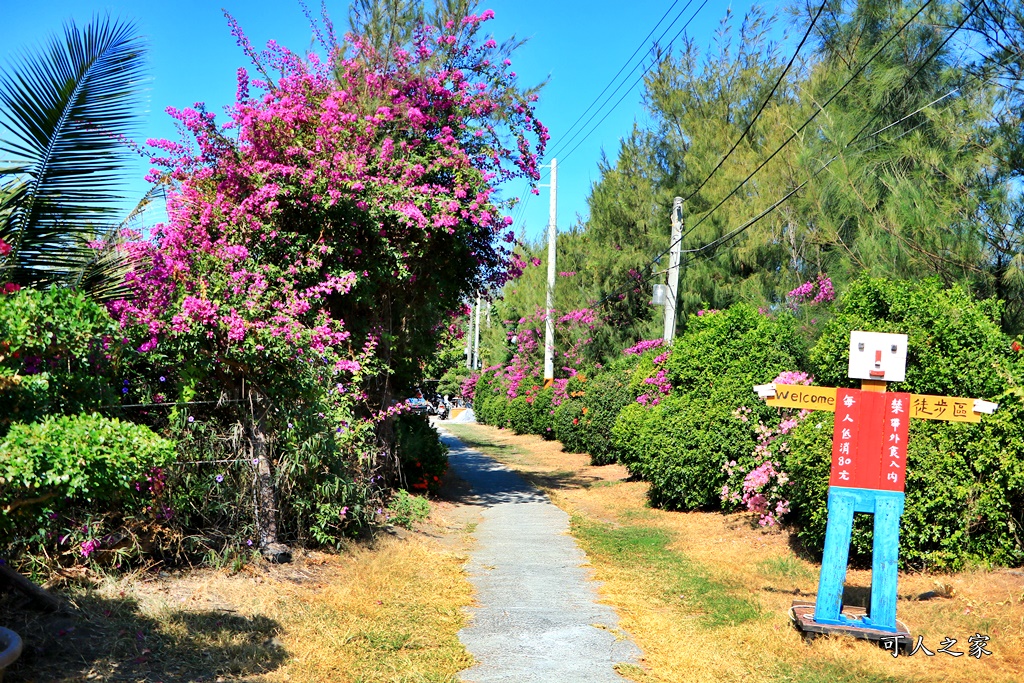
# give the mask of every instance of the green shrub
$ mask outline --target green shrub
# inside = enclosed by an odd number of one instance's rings
[[[0,296],[0,435],[13,422],[32,422],[50,414],[77,414],[118,402],[123,386],[112,379],[113,370],[122,346],[118,327],[104,308],[80,292],[64,288],[53,288],[43,291],[24,289],[15,294]]]
[[[505,394],[497,394],[491,396],[486,399],[485,404],[487,415],[486,423],[501,428],[505,428],[509,426],[508,419],[508,411],[511,401]]]
[[[531,432],[549,440],[554,438],[554,423],[552,402],[554,394],[554,387],[549,387],[535,392],[530,398],[532,410],[532,423]]]
[[[436,493],[441,484],[441,480],[448,467],[448,449],[441,441],[425,415],[405,413],[396,422],[396,438],[397,450],[406,486],[415,490]]]
[[[827,324],[810,357],[812,372],[821,386],[859,387],[859,380],[848,379],[849,332],[855,330],[908,334],[908,349],[906,381],[889,385],[887,390],[992,399],[1014,383],[1014,366],[1020,357],[1011,348],[1012,341],[1002,333],[998,324],[1001,307],[997,300],[979,301],[957,285],[947,289],[937,280],[899,281],[862,277],[850,285],[837,302],[836,314]]]
[[[807,351],[804,340],[795,332],[796,323],[790,314],[781,313],[774,317],[761,314],[755,307],[745,304],[736,304],[728,309],[701,316],[689,316],[685,333],[677,339],[665,364],[667,374],[676,393],[690,396],[726,399],[733,403],[732,408],[751,402],[754,385],[768,382],[784,371],[803,370],[807,363]]]
[[[942,289],[937,282],[897,282],[863,278],[854,283],[841,298],[836,313],[811,353],[819,384],[848,386],[856,381],[846,378],[849,331],[855,329],[909,334],[907,380],[890,388],[924,394],[941,394],[994,399],[1000,403],[999,411],[976,424],[951,423],[916,420],[911,423],[908,446],[905,511],[901,521],[900,560],[903,566],[953,570],[972,563],[1017,564],[1024,560],[1021,530],[1024,526],[1024,410],[1021,405],[1020,367],[1009,340],[998,331],[998,306],[991,302],[978,302],[958,288]],[[812,552],[821,553],[824,541],[833,415],[814,414],[791,433],[785,466],[793,481],[792,508],[801,541]],[[865,563],[870,556],[872,537],[870,515],[857,515],[850,556]]]
[[[0,444],[1,497],[9,504],[19,498],[50,495],[68,502],[87,502],[100,506],[116,505],[151,468],[164,466],[173,456],[174,447],[171,442],[156,435],[146,427],[93,414],[70,416],[50,416],[38,423],[12,425],[8,433]]]
[[[595,376],[587,385],[583,399],[583,423],[586,446],[586,452],[590,453],[592,465],[609,464],[618,461],[617,452],[612,437],[612,430],[622,409],[635,401],[636,397],[625,373],[617,369],[613,369]]]
[[[412,495],[403,489],[398,489],[387,506],[387,518],[393,524],[410,529],[415,522],[425,521],[430,513],[430,504],[425,498]]]
[[[156,435],[147,427],[91,414],[70,416],[50,416],[37,423],[14,423],[0,443],[0,505],[4,510],[2,519],[3,545],[9,558],[26,549],[38,554],[47,550],[85,557],[108,544],[96,534],[101,527],[109,531],[126,522],[160,514],[155,498],[162,494],[164,477],[163,468],[174,458],[174,443]],[[107,517],[103,523],[92,524],[91,519]]]
[[[451,400],[461,396],[461,391],[463,382],[470,377],[473,371],[463,365],[459,365],[446,371],[440,379],[437,388],[437,394],[442,397],[447,395]]]
[[[482,372],[476,386],[475,396],[473,402],[473,408],[477,421],[486,424],[497,426],[504,426],[500,424],[504,417],[504,406],[500,403],[491,403],[496,399],[506,400],[507,398],[494,370]]]
[[[556,409],[554,418],[555,432],[567,452],[589,453],[592,465],[602,465],[617,462],[617,449],[613,443],[612,430],[621,410],[633,402],[638,392],[631,387],[631,369],[624,362],[584,380],[575,378],[568,383],[567,390],[568,398]],[[648,367],[653,368],[648,359]]]
[[[533,433],[533,408],[531,404],[525,396],[519,396],[508,401],[504,415],[506,424],[510,428],[517,434],[526,434]]]
[[[723,465],[750,455],[756,443],[755,430],[759,423],[771,425],[779,423],[778,411],[757,400],[751,387],[771,381],[782,372],[803,369],[807,354],[790,315],[765,316],[747,304],[738,304],[726,310],[702,316],[690,316],[685,334],[679,337],[661,366],[672,385],[672,394],[665,399],[657,390],[659,364],[643,360],[632,374],[630,389],[650,394],[650,408],[628,406],[621,411],[612,430],[612,445],[632,474],[651,481],[649,495],[653,504],[674,509],[718,508],[726,476]],[[736,419],[735,412],[742,407],[750,408],[747,422]]]
[[[649,409],[634,402],[623,409],[613,429],[613,440],[621,461],[633,475],[650,481],[649,497],[653,505],[670,509],[705,509],[718,507],[721,488],[725,480],[722,468],[726,457],[723,453],[752,451],[756,443],[753,430],[747,424],[733,418],[730,407],[710,399],[673,395]]]
[[[553,418],[555,436],[561,443],[564,451],[572,453],[586,453],[589,446],[586,433],[585,413],[583,411],[584,404],[582,399],[570,397],[562,401],[560,405],[555,408],[555,414]]]

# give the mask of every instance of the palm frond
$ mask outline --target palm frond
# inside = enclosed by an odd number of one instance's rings
[[[83,265],[79,243],[105,233],[115,221],[127,151],[119,139],[132,131],[141,97],[140,84],[144,74],[143,43],[133,23],[96,17],[81,30],[73,23],[66,24],[62,40],[55,35],[41,53],[25,52],[10,67],[0,72],[0,106],[3,110],[0,153],[14,161],[13,165],[0,170],[0,187],[12,189],[0,198],[0,235],[14,247],[11,278],[27,285],[53,281]]]
[[[127,233],[141,219],[156,200],[165,196],[165,187],[163,183],[152,186],[143,197],[118,226],[108,232],[102,243],[90,242],[81,242],[77,249],[81,261],[71,285],[84,291],[96,301],[109,301],[128,297],[132,294],[125,277],[134,265],[130,260],[128,255],[122,248]]]

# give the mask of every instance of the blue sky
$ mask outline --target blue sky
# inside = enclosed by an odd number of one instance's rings
[[[31,0],[8,4],[0,28],[0,63],[7,65],[20,50],[39,45],[68,18],[83,23],[96,12],[136,20],[149,45],[150,79],[147,92],[149,103],[136,138],[177,137],[165,108],[187,106],[200,100],[217,113],[234,98],[236,68],[248,63],[228,31],[221,7],[234,14],[257,47],[272,39],[298,52],[311,45],[311,31],[298,3],[291,0],[191,0],[170,3],[162,2],[66,0]],[[497,17],[487,25],[499,41],[512,35],[529,40],[512,58],[521,82],[530,85],[549,79],[538,101],[538,116],[551,130],[550,151],[566,140],[569,129],[674,3],[670,0],[636,0],[626,3],[597,0],[499,0],[481,3],[480,9],[493,8]],[[579,215],[586,216],[586,198],[597,175],[602,148],[614,159],[621,136],[628,134],[634,121],[644,119],[639,87],[635,87],[595,131],[577,139],[558,155],[558,229],[567,230]],[[754,3],[744,0],[729,3],[710,0],[697,12],[686,33],[706,45],[728,8],[740,18]],[[543,235],[548,221],[548,190],[544,188],[515,214],[517,229],[533,240]],[[328,9],[340,30],[346,25],[347,2],[328,1]],[[666,36],[666,43],[701,6],[703,0],[693,0]],[[131,191],[138,197],[146,190],[143,177],[149,165],[140,160]],[[688,2],[679,0],[655,34],[656,38]],[[504,195],[524,195],[526,186],[509,186]],[[583,132],[587,132],[605,115],[605,108]],[[646,48],[624,69],[627,74]],[[638,70],[626,81],[632,84],[642,71]],[[613,97],[609,105],[623,95],[625,88]],[[759,3],[771,9],[775,1]],[[564,154],[583,140],[568,157]]]

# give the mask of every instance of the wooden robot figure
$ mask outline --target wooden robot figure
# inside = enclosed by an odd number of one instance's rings
[[[854,331],[850,334],[849,377],[862,380],[860,389],[774,384],[756,386],[755,390],[769,405],[835,412],[826,537],[813,622],[827,632],[830,626],[846,631],[862,629],[885,633],[900,633],[896,619],[899,525],[904,506],[908,426],[910,419],[979,422],[981,413],[991,414],[998,405],[979,399],[935,396],[886,391],[886,383],[904,381],[907,355],[907,335]],[[842,600],[855,512],[874,514],[870,610],[860,618],[844,615]]]

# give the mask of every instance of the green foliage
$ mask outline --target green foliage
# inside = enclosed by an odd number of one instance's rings
[[[563,400],[555,409],[553,420],[555,436],[561,443],[564,451],[572,453],[586,453],[589,445],[586,433],[585,416],[582,410],[584,406],[583,400],[572,398]]]
[[[510,400],[505,411],[505,420],[508,426],[517,434],[528,434],[533,432],[533,412],[532,407],[526,396],[520,396]]]
[[[799,370],[806,366],[807,353],[804,340],[796,333],[793,318],[784,312],[774,316],[763,315],[749,304],[738,304],[723,311],[697,316],[690,316],[685,333],[678,338],[664,366],[676,392],[695,397],[705,397],[727,402],[732,409],[752,402],[752,386],[769,382],[781,372]],[[775,409],[765,409],[763,414],[766,419]]]
[[[0,443],[0,504],[5,510],[0,520],[3,554],[14,558],[24,548],[36,553],[56,552],[87,557],[95,550],[115,544],[110,538],[98,538],[97,530],[103,526],[109,531],[160,513],[154,507],[162,489],[163,469],[174,457],[174,444],[143,426],[102,417],[94,413],[71,416],[49,416],[37,423],[13,425]]]
[[[13,421],[26,422],[40,419],[45,415],[74,414],[118,402],[122,382],[114,382],[112,375],[121,347],[118,327],[102,306],[87,298],[82,292],[55,287],[41,291],[24,289],[15,294],[0,296],[0,435]]]
[[[427,416],[405,413],[396,422],[396,451],[400,460],[406,487],[419,491],[436,493],[441,484],[441,479],[448,468],[448,449],[439,439],[437,433],[430,424]]]
[[[629,373],[622,362],[615,368],[597,373],[590,379],[583,381],[577,378],[572,379],[567,386],[568,397],[555,410],[554,420],[555,434],[567,451],[589,453],[593,465],[604,465],[617,461],[617,450],[612,439],[612,430],[620,411],[634,401],[638,392],[631,387]]]
[[[779,421],[778,413],[753,397],[752,386],[769,382],[782,372],[802,369],[806,353],[790,316],[766,317],[747,304],[738,304],[724,311],[689,318],[686,332],[677,339],[663,367],[673,386],[671,397],[660,400],[655,396],[649,409],[635,404],[622,410],[612,430],[612,443],[622,461],[634,474],[652,482],[649,494],[653,504],[673,509],[718,508],[725,479],[724,465],[750,455],[756,444],[757,423],[773,424]],[[642,360],[632,377],[633,390],[651,387],[639,378],[655,369]],[[736,419],[735,412],[743,406],[751,409],[747,422]]]
[[[87,501],[102,505],[113,505],[153,467],[165,466],[173,454],[173,444],[143,426],[102,417],[95,413],[87,415],[48,417],[38,423],[13,425],[0,445],[0,465],[3,483],[2,494],[8,503],[31,494],[35,496],[53,494],[69,501]]]
[[[704,398],[672,395],[649,410],[634,404],[623,410],[613,430],[614,442],[619,452],[619,459],[634,474],[650,481],[649,496],[653,505],[670,509],[714,509],[720,505],[720,492],[725,480],[723,465],[739,453],[751,453],[756,442],[753,431],[748,424],[735,419],[729,406],[720,402]]]
[[[530,397],[533,416],[531,432],[549,440],[555,438],[553,416],[554,408],[552,403],[554,395],[554,387],[549,387],[536,392]]]
[[[547,439],[555,439],[554,420],[552,402],[554,392],[553,388],[531,390],[530,394],[509,398],[497,382],[491,382],[491,375],[485,375],[478,385],[473,409],[478,422],[502,428],[510,428],[517,434],[535,434]]]
[[[612,429],[620,411],[635,400],[636,396],[630,387],[623,373],[614,371],[597,375],[588,384],[584,398],[585,418],[584,422],[587,435],[587,451],[590,455],[592,464],[597,465],[611,464],[617,460],[616,451],[612,441]]]
[[[474,413],[478,422],[502,428],[508,426],[506,414],[510,400],[502,387],[495,370],[481,372],[480,378],[476,386],[476,392],[473,404]]]
[[[574,453],[586,453],[589,445],[586,433],[585,415],[583,411],[585,390],[586,385],[582,377],[578,376],[569,379],[566,385],[565,392],[566,396],[555,409],[553,419],[553,426],[556,438],[561,442],[564,451]]]
[[[959,287],[943,288],[936,281],[906,282],[861,278],[842,295],[836,313],[811,353],[819,385],[851,385],[846,375],[849,333],[851,329],[907,333],[910,338],[906,380],[892,388],[915,393],[987,398],[999,402],[999,410],[976,425],[915,420],[911,423],[908,450],[905,511],[901,521],[900,560],[904,566],[954,570],[971,563],[1017,564],[1024,558],[1021,530],[1024,520],[1024,421],[1021,410],[1020,366],[1009,341],[998,329],[999,307],[992,301],[977,301]],[[821,552],[824,542],[833,416],[814,414],[791,433],[785,466],[793,481],[792,506],[802,543],[813,552]],[[864,562],[870,555],[872,536],[869,516],[857,516],[850,554]]]
[[[837,303],[835,316],[826,325],[821,338],[811,352],[811,366],[819,384],[829,386],[852,386],[858,381],[847,378],[849,335],[851,330],[903,333],[909,337],[906,382],[892,383],[891,390],[917,393],[986,398],[997,396],[1012,382],[1014,357],[1010,340],[1001,333],[999,326],[1000,308],[996,300],[978,301],[960,286],[944,287],[938,280],[910,281],[889,280],[864,276],[850,285]]]
[[[470,375],[473,371],[463,365],[457,365],[447,370],[441,377],[437,389],[437,394],[442,397],[448,396],[450,400],[461,396],[461,390],[462,384]]]
[[[409,494],[405,489],[398,489],[387,506],[387,519],[393,524],[407,528],[411,528],[414,523],[426,520],[430,513],[430,504],[425,498]]]

